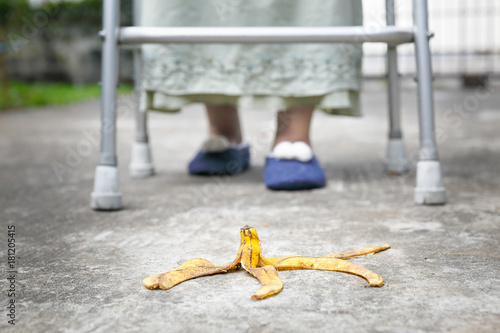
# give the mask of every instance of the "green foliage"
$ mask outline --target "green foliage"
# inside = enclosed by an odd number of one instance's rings
[[[20,18],[21,18],[30,13],[30,6],[28,0],[0,0],[0,27],[6,30],[10,27],[19,25]]]
[[[99,98],[101,91],[100,87],[94,84],[90,85],[73,85],[65,83],[29,83],[14,81],[9,86],[10,101],[7,102],[0,99],[0,110],[7,109],[29,107],[34,107],[69,104],[91,99]],[[130,85],[124,85],[119,88],[119,93],[131,93],[134,88]]]
[[[62,0],[55,0],[51,2],[45,2],[40,6],[31,6],[29,0],[0,0],[0,41],[5,41],[4,45],[12,48],[21,47],[32,38],[36,37],[44,41],[48,46],[52,40],[77,40],[83,36],[94,36],[97,40],[97,32],[102,29],[102,0],[84,0],[77,2]],[[74,86],[67,83],[25,83],[17,81],[10,82],[3,81],[9,85],[8,90],[0,92],[0,109],[57,105],[78,102],[86,99],[100,97],[100,88],[95,85]],[[132,25],[132,0],[121,0],[121,26]],[[125,86],[121,91],[128,92],[132,90],[130,86]],[[0,77],[6,72],[6,68],[2,67],[0,71]],[[51,52],[51,48],[47,48],[46,52]],[[2,95],[9,97],[2,99]]]
[[[27,0],[0,0],[0,27],[3,27],[7,30],[18,30],[24,25],[31,23],[36,16],[44,13],[48,18],[47,24],[37,27],[41,29],[49,29],[67,28],[71,31],[71,27],[78,26],[84,26],[96,31],[100,30],[102,25],[102,0],[84,0],[77,2],[62,0],[58,0],[51,2],[46,2],[39,6],[32,7]],[[132,25],[132,0],[121,0],[121,25]]]

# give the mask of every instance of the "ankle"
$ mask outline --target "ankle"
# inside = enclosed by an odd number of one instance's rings
[[[278,112],[277,117],[277,124],[275,140],[273,147],[282,142],[287,141],[294,143],[295,142],[304,142],[308,145],[310,145],[309,132],[310,125],[314,108],[313,106],[305,106],[290,108],[284,111]]]
[[[276,147],[279,143],[287,141],[292,143],[297,142],[303,142],[310,146],[311,146],[310,140],[309,137],[306,137],[298,135],[293,135],[293,132],[292,135],[281,135],[276,137],[274,142],[272,148]]]
[[[224,130],[218,129],[211,127],[209,133],[210,136],[221,136],[225,138],[232,144],[241,144],[242,142],[242,136],[241,132],[237,131],[236,132],[232,129],[228,130]]]
[[[209,136],[224,136],[230,143],[239,144],[242,142],[242,136],[238,110],[234,105],[228,104],[219,104],[215,105],[206,105],[207,116],[209,123]]]

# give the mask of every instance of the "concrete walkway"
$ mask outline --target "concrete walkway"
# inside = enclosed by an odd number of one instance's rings
[[[260,111],[243,112],[245,136],[254,144],[252,170],[230,179],[189,177],[185,167],[205,136],[205,121],[200,106],[194,106],[177,115],[151,114],[151,140],[158,175],[140,181],[128,177],[128,165],[134,126],[130,99],[121,98],[118,149],[125,210],[112,213],[94,212],[88,207],[98,146],[94,142],[99,129],[99,102],[95,101],[73,106],[0,113],[0,208],[3,244],[1,332],[226,332],[283,332],[287,331],[362,332],[495,332],[500,325],[500,95],[498,86],[490,93],[436,88],[440,152],[449,202],[446,206],[426,207],[413,205],[414,172],[402,177],[389,177],[382,172],[387,129],[385,87],[369,81],[363,95],[364,118],[331,117],[317,112],[313,125],[313,141],[316,154],[326,170],[329,181],[327,188],[308,192],[278,193],[266,190],[262,182],[264,158],[272,138],[272,114]],[[279,295],[262,301],[249,300],[260,284],[244,271],[191,280],[166,291],[149,291],[140,282],[149,275],[170,270],[189,259],[199,257],[221,264],[231,262],[239,245],[239,229],[247,224],[258,229],[264,255],[319,255],[387,243],[393,247],[385,252],[349,260],[379,273],[387,282],[383,288],[367,288],[365,279],[337,272],[305,271],[279,272],[285,288]],[[410,157],[418,150],[415,91],[413,84],[402,93],[405,138]],[[6,297],[10,284],[6,268],[7,225],[15,225],[15,297]],[[9,300],[15,298],[15,327],[7,323]]]

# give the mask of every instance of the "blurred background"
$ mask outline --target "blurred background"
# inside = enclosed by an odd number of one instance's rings
[[[475,85],[486,82],[488,75],[498,76],[500,72],[500,2],[496,0],[429,0],[428,4],[429,12],[429,28],[435,35],[431,42],[431,48],[434,74],[437,79],[452,78],[457,78],[459,83]],[[385,56],[386,46],[381,44],[365,44],[363,71],[366,77],[382,77],[385,72]],[[385,25],[385,1],[375,0],[363,1],[364,11],[364,25],[372,29],[378,25]],[[415,70],[414,47],[410,44],[398,46],[399,58],[399,72],[406,77],[414,77]],[[413,23],[412,14],[412,0],[395,0],[396,22],[397,26],[411,27]]]
[[[102,26],[102,0],[62,1],[30,0],[0,0],[0,70],[1,90],[0,109],[64,104],[97,97],[101,94],[98,84],[100,78],[101,42],[97,35]],[[121,55],[120,82],[124,83],[120,90],[124,92],[132,91],[132,57],[129,51],[123,51]],[[121,24],[132,25],[132,0],[122,0]]]
[[[40,106],[75,102],[99,96],[101,43],[97,35],[102,23],[102,0],[51,1],[47,0],[0,0],[0,69],[1,91],[0,109]],[[434,73],[437,87],[485,86],[500,74],[499,60],[500,56],[500,3],[496,0],[433,0],[429,2],[430,29],[436,34],[431,43]],[[365,44],[364,49],[363,75],[368,79],[383,79],[385,75],[385,44]],[[364,2],[364,24],[369,30],[385,24],[385,0],[370,0]],[[415,64],[412,44],[398,47],[400,73],[405,78],[413,79],[415,73]],[[121,51],[120,72],[121,92],[132,91],[132,57],[130,51]],[[397,24],[401,26],[412,26],[411,0],[395,0]],[[121,25],[132,25],[132,0],[121,0]]]

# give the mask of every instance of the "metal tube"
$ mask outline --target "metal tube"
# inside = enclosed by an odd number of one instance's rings
[[[142,88],[142,54],[141,50],[134,50],[134,74],[135,96],[135,107],[136,129],[136,142],[148,142],[147,127],[147,114],[146,110],[141,110]]]
[[[127,27],[121,28],[119,40],[121,44],[168,43],[335,43],[353,43],[376,42],[399,44],[413,42],[414,36],[413,29],[394,27],[381,27],[369,30],[362,26],[353,26],[351,27]]]
[[[387,56],[388,87],[389,120],[389,138],[402,138],[400,115],[400,94],[399,87],[398,64],[396,45],[388,45]],[[395,15],[394,0],[386,0],[386,20],[388,26],[395,26]]]
[[[134,80],[136,100],[135,110],[136,124],[136,142],[148,142],[147,131],[147,115],[146,110],[141,110],[142,81],[143,80],[142,73],[143,69],[142,56],[142,52],[140,46],[134,50]],[[141,9],[140,0],[134,0],[133,4],[134,24],[136,26],[140,26]]]
[[[117,162],[115,150],[116,144],[115,118],[116,96],[116,92],[118,77],[118,43],[120,0],[104,0],[103,5],[103,25],[106,37],[103,44],[102,71],[101,114],[101,149],[99,159],[99,165],[117,166]]]
[[[415,40],[415,52],[417,69],[418,89],[419,112],[420,132],[420,160],[437,160],[438,156],[435,139],[434,110],[433,100],[432,79],[431,62],[429,45],[429,41],[427,9],[427,0],[413,0]]]

